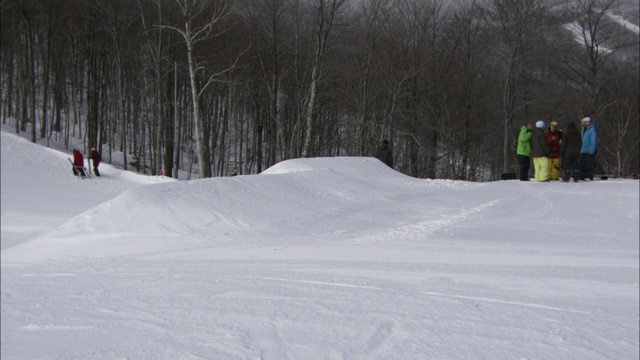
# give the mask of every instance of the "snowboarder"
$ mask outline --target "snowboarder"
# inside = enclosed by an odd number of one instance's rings
[[[93,168],[95,175],[99,177],[100,175],[98,168],[99,165],[101,161],[101,156],[99,152],[97,151],[95,147],[93,147],[90,154],[89,158],[93,163]],[[88,165],[91,166],[91,164]]]
[[[597,130],[590,117],[586,117],[581,120],[582,130],[581,166],[582,169],[581,180],[589,179],[593,180],[594,175],[595,161],[597,138]]]
[[[541,120],[536,122],[536,127],[533,131],[532,140],[532,152],[535,174],[535,179],[539,182],[546,182],[550,181],[548,177],[548,157],[550,153],[550,150],[547,139],[544,132],[545,122]]]
[[[392,168],[393,168],[393,158],[392,151],[389,147],[389,141],[385,139],[380,146],[377,151],[375,157],[377,158],[388,166]]]
[[[562,141],[562,134],[558,128],[558,123],[555,121],[551,121],[550,125],[545,133],[550,149],[550,153],[548,157],[549,175],[549,180],[558,180],[560,176],[560,145]]]
[[[573,178],[574,182],[578,182],[580,178],[580,169],[579,165],[581,144],[581,135],[574,121],[568,123],[563,139],[560,150],[563,170],[563,181],[568,182],[570,178]]]
[[[519,177],[520,181],[529,181],[530,158],[531,157],[532,141],[531,143],[532,134],[531,130],[533,126],[531,122],[526,122],[521,128],[520,133],[518,138],[517,151],[518,160],[520,165],[520,172]]]
[[[74,148],[73,151],[73,168],[72,168],[74,175],[79,176],[83,178],[87,175],[86,174],[84,170],[84,158],[81,152],[78,150]]]

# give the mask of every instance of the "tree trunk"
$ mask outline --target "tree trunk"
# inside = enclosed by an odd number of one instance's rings
[[[26,10],[23,14],[24,18],[27,59],[26,65],[27,77],[27,89],[29,100],[29,119],[31,124],[30,135],[30,141],[34,143],[36,142],[36,124],[37,126],[36,117],[36,97],[35,74],[35,54],[33,34],[30,21],[32,21]]]

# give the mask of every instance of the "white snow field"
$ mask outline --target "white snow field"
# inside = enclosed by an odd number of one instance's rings
[[[299,159],[281,162],[261,174],[187,181],[133,174],[102,164],[103,177],[83,180],[73,176],[65,153],[32,144],[13,134],[1,132],[1,359],[614,359],[639,359],[639,181],[617,179],[579,183],[502,181],[486,183],[414,179],[390,169],[376,159],[351,157]]]

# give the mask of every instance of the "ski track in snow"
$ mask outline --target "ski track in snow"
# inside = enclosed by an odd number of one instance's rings
[[[560,353],[576,354],[576,348],[572,349],[577,323],[583,326],[623,322],[631,308],[621,307],[616,315],[595,307],[578,309],[570,304],[584,296],[580,291],[565,299],[565,307],[543,293],[525,295],[526,290],[515,297],[519,300],[501,299],[485,295],[502,293],[482,288],[475,277],[484,277],[494,287],[509,286],[491,273],[474,266],[439,267],[427,264],[407,268],[405,276],[399,273],[400,266],[392,264],[366,266],[351,263],[247,262],[228,261],[219,264],[203,261],[186,263],[166,261],[161,268],[154,262],[141,262],[132,273],[127,260],[105,263],[109,268],[100,268],[101,263],[92,262],[53,266],[56,273],[26,273],[28,279],[36,280],[30,300],[34,317],[21,325],[23,330],[62,339],[78,335],[76,327],[85,326],[84,335],[91,338],[115,326],[130,336],[147,339],[139,344],[111,333],[110,344],[122,344],[118,350],[94,344],[107,357],[129,353],[140,354],[154,348],[153,353],[180,356],[174,349],[188,349],[191,356],[214,354],[223,358],[252,358],[257,352],[266,358],[335,358],[327,355],[342,352],[348,358],[388,358],[407,346],[413,349],[409,354],[425,354],[438,357],[438,350],[455,348],[456,339],[482,324],[496,327],[489,334],[475,334],[481,342],[489,335],[514,341],[525,335],[533,352],[553,348],[548,342],[559,331],[558,343],[568,343]],[[547,287],[554,282],[554,271],[543,272],[513,268],[516,273],[546,282]],[[527,318],[528,328],[505,329],[501,324],[513,315]],[[55,310],[60,306],[73,306],[78,310],[70,316]],[[465,352],[446,350],[447,357],[462,358]],[[82,274],[60,271],[66,268],[85,269]],[[65,281],[54,285],[49,281],[53,276]],[[100,289],[84,285],[92,282],[101,283]],[[479,351],[479,358],[485,358],[490,352]],[[66,291],[54,290],[52,286],[60,287]],[[505,280],[512,277],[505,271]]]

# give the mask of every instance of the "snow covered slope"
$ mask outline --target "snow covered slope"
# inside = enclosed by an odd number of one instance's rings
[[[487,183],[413,179],[394,171],[372,158],[324,158],[287,160],[258,175],[185,181],[137,175],[101,165],[103,177],[85,181],[72,177],[65,154],[38,146],[2,132],[2,309],[1,354],[3,359],[63,358],[86,359],[136,358],[245,359],[494,359],[498,358],[609,359],[637,358],[639,347],[639,183],[628,179],[565,184],[510,181]]]

